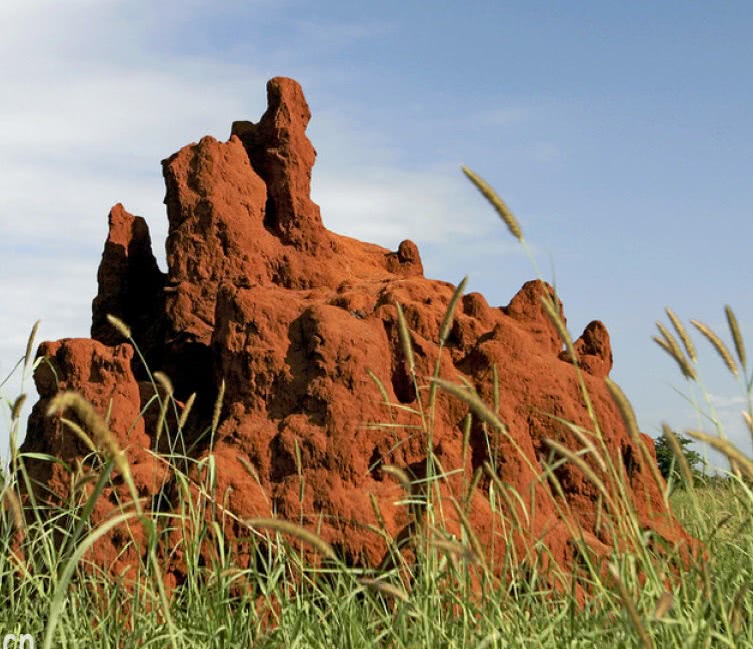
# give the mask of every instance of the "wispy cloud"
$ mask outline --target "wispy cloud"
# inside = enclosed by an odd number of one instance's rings
[[[747,400],[742,396],[736,396],[716,394],[711,394],[710,397],[715,407],[725,409],[742,410],[747,404]]]
[[[4,36],[0,43],[0,84],[4,90],[0,109],[0,251],[0,374],[9,370],[23,351],[32,322],[42,318],[41,338],[88,335],[91,301],[96,292],[96,272],[106,231],[107,210],[117,201],[149,220],[157,256],[161,258],[166,230],[160,160],[207,133],[225,140],[234,119],[258,119],[265,109],[265,83],[273,68],[269,59],[228,58],[227,52],[175,45],[175,30],[185,30],[205,15],[221,21],[229,7],[204,1],[152,3],[145,0],[72,0],[63,4],[52,0],[4,0],[0,5]],[[310,133],[321,155],[313,176],[314,199],[321,204],[325,222],[331,229],[394,248],[404,238],[431,244],[461,240],[480,244],[496,224],[456,170],[418,168],[401,166],[389,139],[371,132],[368,124],[336,118],[337,108],[316,117]],[[341,43],[372,36],[390,25],[326,24],[327,33]],[[320,23],[298,22],[302,38],[321,38]],[[273,1],[244,4],[246,12],[277,7]],[[15,383],[3,390],[8,397]]]

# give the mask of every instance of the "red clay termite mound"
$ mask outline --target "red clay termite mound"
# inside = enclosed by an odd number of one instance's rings
[[[390,553],[386,538],[405,539],[415,527],[419,510],[400,504],[403,489],[384,465],[395,465],[419,483],[425,475],[429,449],[444,474],[437,487],[446,529],[460,537],[464,517],[481,544],[501,556],[514,547],[518,557],[543,553],[567,569],[577,557],[572,535],[580,535],[597,555],[620,543],[607,523],[609,500],[574,462],[563,462],[547,477],[543,468],[557,457],[547,439],[578,452],[591,433],[576,434],[566,421],[587,431],[596,429],[581,388],[586,387],[606,450],[582,455],[582,461],[609,486],[604,469],[610,462],[624,478],[626,497],[641,526],[673,546],[688,539],[667,511],[645,454],[627,429],[604,381],[613,365],[608,333],[602,322],[591,322],[574,345],[579,364],[574,365],[541,301],[546,298],[564,315],[549,285],[528,281],[506,307],[491,307],[480,293],[465,294],[456,305],[453,323],[440,354],[440,328],[456,287],[424,277],[417,245],[404,240],[396,252],[329,232],[309,194],[316,153],[305,132],[311,114],[298,83],[277,77],[268,83],[268,108],[259,123],[235,122],[227,143],[207,136],[163,161],[169,226],[166,275],[157,268],[146,223],[115,205],[99,272],[99,291],[93,303],[92,339],[68,339],[41,345],[39,353],[47,358],[34,376],[41,397],[30,418],[24,450],[57,455],[66,464],[28,463],[44,498],[69,498],[72,480],[66,474],[88,451],[59,421],[43,414],[57,389],[78,390],[103,415],[131,463],[140,496],[155,504],[156,489],[170,493],[171,473],[147,451],[166,444],[156,439],[157,407],[146,366],[171,377],[177,401],[199,394],[183,428],[183,447],[195,459],[213,453],[216,468],[215,501],[238,518],[224,517],[227,539],[246,534],[243,519],[275,516],[300,522],[315,531],[349,563],[378,567]],[[472,417],[466,431],[467,403],[439,389],[432,419],[431,450],[420,417],[409,412],[429,403],[427,385],[438,361],[441,378],[470,385],[507,426],[500,432]],[[396,303],[401,304],[411,336],[416,382],[400,341]],[[110,538],[97,549],[101,562],[133,560],[133,552],[118,555],[122,539]],[[147,366],[132,346],[106,319],[111,313],[128,324]],[[216,433],[206,434],[222,384],[224,395]],[[102,495],[113,506],[125,497],[116,486]],[[369,371],[380,380],[389,401],[404,408],[389,408]],[[164,564],[180,577],[179,552]],[[492,484],[500,514],[493,515],[489,495]]]

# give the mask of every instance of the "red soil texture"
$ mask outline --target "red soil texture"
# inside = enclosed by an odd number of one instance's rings
[[[491,307],[480,293],[466,294],[457,303],[449,335],[440,350],[440,328],[456,287],[425,277],[417,245],[406,239],[395,251],[329,232],[309,194],[316,153],[305,132],[311,113],[298,82],[276,77],[267,84],[268,108],[258,123],[235,121],[227,143],[206,136],[163,161],[169,227],[166,274],[156,265],[146,222],[118,205],[112,208],[93,307],[91,339],[66,339],[41,344],[35,380],[40,396],[30,417],[24,451],[54,455],[63,463],[27,461],[40,499],[58,501],[91,493],[92,481],[72,479],[69,471],[92,472],[97,468],[85,444],[56,416],[45,414],[51,399],[60,390],[78,390],[104,418],[128,459],[138,492],[146,506],[179,509],[174,472],[151,451],[168,451],[182,404],[197,393],[178,449],[196,461],[213,454],[216,478],[211,492],[226,541],[243,562],[243,548],[232,540],[250,535],[242,521],[258,516],[291,520],[319,534],[348,564],[372,567],[389,565],[391,538],[408,546],[419,521],[429,521],[420,505],[406,506],[404,488],[385,465],[399,466],[413,481],[414,501],[421,500],[429,450],[444,475],[432,490],[434,526],[460,539],[470,529],[497,566],[513,548],[518,559],[540,557],[569,571],[578,560],[575,532],[596,555],[605,556],[617,543],[606,502],[593,482],[573,462],[562,462],[548,478],[542,468],[555,457],[546,440],[553,440],[577,453],[585,446],[566,421],[592,432],[596,427],[584,401],[582,385],[587,389],[609,459],[624,476],[625,494],[641,527],[672,547],[690,539],[666,509],[655,475],[625,424],[604,382],[613,365],[609,336],[602,322],[593,321],[575,343],[577,368],[541,303],[550,298],[564,320],[561,304],[547,284],[537,280],[526,283],[506,307]],[[469,405],[438,389],[430,438],[417,410],[428,405],[430,379],[438,362],[440,377],[473,388],[507,426],[503,433],[473,417],[468,434],[463,433]],[[92,557],[121,574],[138,560],[139,542],[123,551],[126,534],[120,529],[99,541]],[[179,409],[170,412],[160,439],[156,438],[159,405],[146,366],[170,377]],[[94,522],[103,520],[129,496],[116,469],[93,513]],[[172,548],[162,550],[165,571],[179,581],[183,572],[180,534],[175,533]],[[414,352],[415,382],[401,344],[396,303],[402,305]],[[108,313],[128,324],[146,365],[131,343],[107,321]],[[483,468],[488,463],[511,496],[489,499],[494,483]],[[602,464],[586,453],[582,461],[609,485]],[[222,384],[224,395],[215,433],[208,433]],[[142,540],[142,527],[130,525],[130,533]],[[369,371],[380,380],[390,407]],[[201,471],[188,470],[198,482]]]

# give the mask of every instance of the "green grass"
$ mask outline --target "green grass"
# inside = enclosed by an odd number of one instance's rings
[[[26,494],[26,463],[32,459],[17,452],[20,402],[8,403],[12,448],[11,467],[2,475],[0,521],[0,633],[30,633],[38,647],[381,647],[393,649],[419,647],[658,647],[753,647],[753,592],[753,535],[751,529],[753,462],[734,454],[735,472],[704,486],[671,482],[665,496],[686,528],[706,545],[704,555],[685,563],[670,553],[655,552],[648,537],[637,536],[629,551],[613,552],[607,570],[588,563],[573,582],[568,575],[543,575],[532,562],[512,559],[503,571],[491,566],[469,528],[459,539],[442,539],[442,515],[429,487],[424,504],[428,526],[415,540],[415,562],[397,553],[395,570],[384,573],[356,570],[341,563],[324,542],[291,524],[258,520],[247,525],[252,567],[242,567],[225,546],[220,517],[214,498],[211,454],[199,467],[196,460],[175,454],[161,456],[173,469],[181,492],[177,511],[150,514],[134,503],[136,491],[120,449],[109,439],[106,423],[73,396],[63,396],[61,404],[74,408],[93,447],[104,449],[91,456],[95,479],[89,491],[63,505],[48,508]],[[113,526],[125,521],[146,529],[146,543],[135,584],[113,578],[88,561],[87,550]],[[120,516],[94,526],[90,508],[117,470],[122,474],[133,498],[123,503]],[[160,541],[174,529],[180,530],[187,574],[185,582],[174,588],[164,578],[159,553]],[[418,387],[429,385],[427,404],[419,404],[424,434],[430,439],[433,403],[438,389],[454,390],[452,385],[413,374]],[[670,341],[665,327],[666,347],[686,375],[702,388],[693,355]],[[737,358],[721,356],[725,364],[734,361],[750,406],[751,386],[741,341],[734,339]],[[519,223],[485,183],[482,188],[514,235],[525,245]],[[455,387],[456,396],[467,399],[472,412],[492,427],[499,426],[492,409]],[[429,454],[427,472],[430,487],[443,479],[442,470]],[[628,518],[631,511],[618,484],[610,491]],[[174,448],[181,448],[181,431],[162,422]],[[22,369],[26,376],[32,368],[32,343],[30,339]],[[406,325],[400,324],[406,358],[412,358]],[[498,503],[503,493],[492,479],[488,488]],[[572,588],[551,589],[558,577]],[[164,407],[173,407],[163,381]],[[214,561],[200,561],[209,548]],[[471,172],[468,176],[478,186],[480,179]],[[629,520],[614,523],[629,529]],[[577,461],[577,455],[557,461]]]

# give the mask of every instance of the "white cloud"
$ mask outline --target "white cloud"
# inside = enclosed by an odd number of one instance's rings
[[[0,87],[4,88],[0,111],[0,250],[3,260],[0,271],[0,374],[4,377],[24,350],[29,330],[37,318],[43,321],[39,339],[88,335],[92,299],[96,293],[96,272],[106,231],[106,213],[116,201],[149,221],[156,254],[161,258],[166,230],[160,160],[208,133],[225,140],[234,119],[259,119],[265,107],[266,63],[239,63],[201,53],[188,54],[162,44],[171,37],[172,19],[184,26],[204,10],[223,11],[208,1],[155,3],[144,0],[74,0],[62,3],[51,0],[4,0],[0,5],[4,36],[0,43]],[[393,247],[405,237],[421,242],[480,241],[498,225],[459,174],[416,169],[400,171],[390,141],[370,133],[368,126],[333,118],[334,112],[316,118],[314,145],[328,156],[314,171],[314,199],[321,204],[325,223],[333,230]],[[344,41],[365,37],[373,32],[357,25],[329,26]],[[17,380],[2,389],[3,396],[13,399]],[[5,448],[6,429],[0,425],[0,456]],[[254,6],[275,6],[274,2],[257,2]],[[303,35],[312,25],[300,24]]]
[[[711,394],[710,399],[717,408],[722,409],[732,409],[736,411],[742,410],[746,406],[747,402],[746,398],[742,396],[733,396],[727,395]]]
[[[477,209],[469,210],[465,203],[477,200],[472,189],[460,178],[420,172],[406,173],[396,169],[382,168],[364,168],[358,177],[336,168],[332,173],[321,174],[312,193],[314,200],[320,203],[326,224],[330,229],[357,238],[394,248],[402,239],[411,239],[418,242],[432,243],[451,242],[458,237],[480,237],[490,232],[497,223],[491,218],[483,218],[484,205],[478,204]]]

